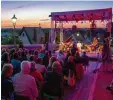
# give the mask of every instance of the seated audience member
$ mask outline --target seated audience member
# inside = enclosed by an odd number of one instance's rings
[[[45,82],[43,86],[41,94],[43,94],[41,95],[42,99],[40,100],[43,100],[43,96],[44,93],[48,95],[54,96],[58,96],[59,98],[59,100],[60,100],[63,94],[63,79],[62,72],[62,68],[61,64],[57,61],[55,61],[52,66],[52,72],[48,72],[46,75],[45,80]]]
[[[27,59],[30,60],[30,57],[33,56],[32,51],[33,50],[29,50],[27,55]]]
[[[89,58],[86,54],[86,52],[83,52],[82,58],[83,60],[83,64],[86,70],[87,66],[88,68],[89,62]]]
[[[29,59],[30,62],[34,61],[34,56],[32,54]]]
[[[69,72],[70,69],[71,75],[74,75],[72,74],[76,75],[76,70],[75,69],[76,65],[75,67],[74,57],[73,56],[69,56],[67,60],[67,62],[65,62],[65,64],[63,68],[63,73],[65,81],[66,80],[68,80]]]
[[[36,99],[38,96],[38,90],[36,85],[35,78],[28,74],[30,74],[30,69],[31,65],[29,61],[23,61],[21,64],[21,72],[16,74],[14,77],[13,82],[15,94],[15,100],[36,100]]]
[[[6,51],[6,49],[2,48],[1,52],[2,56]]]
[[[57,54],[55,50],[53,50],[52,55],[53,56],[57,57]]]
[[[38,58],[38,51],[36,51],[38,50],[34,51],[34,58],[35,64]]]
[[[20,67],[21,61],[19,59],[18,53],[14,53],[13,60],[12,58],[11,63],[13,66],[13,72],[14,70],[13,74],[19,73],[20,71]]]
[[[22,61],[27,60],[27,57],[25,51],[23,51],[21,55],[20,61],[21,60]]]
[[[19,58],[20,62],[21,61],[22,55],[22,51],[20,50],[17,51]]]
[[[11,76],[13,72],[13,66],[10,64],[5,64],[3,67],[1,77],[1,98],[5,100],[10,100],[11,95],[13,92],[14,91],[13,86],[12,79],[11,81]]]
[[[6,48],[6,52],[8,52],[9,54],[10,50],[9,48],[8,48]]]
[[[42,50],[39,54],[39,58],[42,58],[43,59],[45,55],[45,50]]]
[[[11,60],[12,58],[13,60],[14,54],[16,52],[15,48],[11,48],[10,51],[9,55]]]
[[[52,52],[51,51],[47,52],[49,53],[49,58],[53,57],[52,56]]]
[[[73,57],[78,50],[77,45],[78,44],[74,43],[72,48],[71,49],[71,50],[72,55]]]
[[[49,57],[50,59],[48,51],[46,51],[45,56],[43,58],[43,65],[45,65],[47,67],[49,63]]]
[[[65,58],[65,57],[64,53],[60,50],[58,54],[57,58],[63,66]]]
[[[3,68],[4,64],[8,64],[10,61],[9,53],[5,52],[2,56],[1,59],[2,63],[1,61],[1,70]]]
[[[66,55],[66,57],[64,61],[64,66],[66,64],[69,56],[71,56],[71,53],[68,51]]]
[[[35,68],[36,64],[35,62],[31,62],[30,75],[34,77],[38,87],[40,87],[40,85],[42,85],[44,79],[43,78],[42,74]]]
[[[74,58],[73,56],[69,56],[67,62],[66,67],[71,70],[74,70],[75,69],[75,65]]]
[[[54,56],[52,56],[49,60],[49,64],[47,69],[48,71],[52,71],[52,65],[56,60],[57,62],[57,58]]]
[[[36,64],[36,69],[39,70],[42,74],[43,76],[47,71],[47,70],[45,66],[43,65],[42,64],[42,59],[40,58],[38,58]]]

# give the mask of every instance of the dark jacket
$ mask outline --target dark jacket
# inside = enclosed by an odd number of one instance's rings
[[[71,69],[69,70],[73,70],[75,67],[75,63],[67,62],[66,64],[66,68]]]
[[[46,74],[45,81],[46,81],[43,87],[43,92],[49,94],[47,95],[57,96],[61,96],[63,93],[63,76],[60,74],[58,74],[54,72],[49,72]]]
[[[12,81],[10,78],[4,79],[2,76],[1,78],[1,96],[4,98],[10,98],[11,93],[14,91]]]

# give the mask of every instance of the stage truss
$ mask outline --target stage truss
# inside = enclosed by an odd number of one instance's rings
[[[91,24],[92,25],[91,28],[95,28],[95,22],[99,20],[102,22],[106,22],[107,33],[108,32],[112,33],[111,32],[112,20],[112,8],[108,8],[104,9],[101,9],[91,10],[75,11],[59,12],[52,12],[51,15],[48,16],[51,17],[51,31],[49,37],[49,42],[51,43],[55,43],[56,31],[56,27],[57,29],[59,22],[61,26],[60,27],[60,42],[64,41],[63,40],[63,26],[64,22],[66,23],[70,21],[73,21],[74,26],[77,22],[82,21],[82,22],[86,21],[89,21]],[[111,38],[111,33],[110,36]]]

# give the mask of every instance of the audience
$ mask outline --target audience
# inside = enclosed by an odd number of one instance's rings
[[[69,50],[68,52],[58,51],[51,53],[51,51],[39,50],[37,52],[37,48],[36,50],[20,49],[21,48],[15,49],[2,49],[2,53],[1,66],[2,70],[1,79],[2,82],[1,83],[2,88],[1,89],[2,98],[8,100],[10,100],[11,95],[14,91],[14,99],[17,100],[35,100],[40,97],[40,93],[41,95],[41,100],[43,100],[43,95],[46,94],[52,96],[58,96],[60,100],[63,94],[63,87],[65,76],[68,80],[69,70],[70,70],[72,74],[74,74],[76,79],[79,80],[80,80],[83,78],[84,74],[83,69],[83,65],[86,66],[88,65],[89,60],[85,52],[84,52],[82,58],[77,51],[77,49],[76,45],[73,45],[73,47],[70,52]],[[12,81],[13,79],[13,83],[12,85]],[[13,72],[13,76],[12,74]]]
[[[41,58],[38,58],[36,62],[36,69],[40,71],[42,73],[43,77],[44,75],[47,71],[46,67],[43,65],[42,66],[42,62],[43,62]]]
[[[36,62],[38,58],[38,51],[36,51],[38,50],[34,51],[34,61]]]
[[[39,72],[40,71],[35,68],[36,67],[36,63],[35,62],[31,62],[30,75],[34,77],[37,85],[38,89],[40,88],[44,80],[42,74]]]
[[[54,56],[52,56],[49,60],[49,64],[47,69],[48,71],[52,71],[52,65],[56,60],[57,62],[57,58]]]
[[[50,57],[48,51],[46,51],[45,56],[43,58],[43,65],[45,65],[47,67],[49,63],[49,59]]]
[[[2,54],[4,54],[6,51],[6,49],[2,48],[1,53]]]
[[[62,98],[63,92],[63,79],[62,72],[62,68],[61,64],[57,61],[55,61],[52,66],[52,71],[47,73],[45,79],[45,84],[43,85],[42,92],[41,91],[42,97],[41,95],[42,99],[43,100],[43,94],[46,93],[48,95],[54,96],[58,96],[59,98],[59,100],[60,100],[61,96]]]
[[[13,72],[13,66],[10,64],[4,64],[3,69],[2,67],[1,80],[1,95],[2,99],[9,100],[10,100],[11,96],[12,92],[13,94],[14,88],[13,90],[13,85],[11,77]]]
[[[27,58],[25,51],[22,51],[21,57],[20,58],[21,62],[28,59]]]
[[[13,66],[13,68],[14,70],[13,69],[14,73],[13,74],[19,73],[20,71],[20,67],[21,61],[19,59],[18,53],[15,52],[13,56],[13,59],[11,59],[11,63]]]
[[[38,95],[38,90],[36,85],[35,78],[29,75],[30,73],[30,69],[31,65],[29,61],[23,61],[21,64],[21,72],[16,74],[14,77],[13,82],[15,94],[15,100],[36,100],[36,98],[37,98],[39,94]]]
[[[65,57],[64,53],[60,50],[58,54],[57,58],[63,66],[64,62]]]
[[[2,54],[1,61],[1,70],[3,68],[4,64],[10,63],[10,60],[9,53],[5,52]]]

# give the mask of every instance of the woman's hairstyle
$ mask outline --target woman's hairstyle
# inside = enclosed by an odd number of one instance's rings
[[[31,66],[31,65],[29,61],[22,61],[21,66],[21,72],[25,74],[29,74]]]
[[[57,58],[54,56],[52,56],[49,60],[49,67],[52,67],[52,65],[56,60],[57,62]]]
[[[1,60],[4,62],[9,62],[10,58],[9,60],[9,54],[10,53],[6,52],[2,55]]]
[[[59,61],[55,61],[52,65],[52,71],[57,73],[61,73],[62,69],[62,67]]]
[[[12,75],[13,71],[12,72],[10,71],[12,70],[13,70],[13,65],[11,64],[4,64],[3,68],[2,69],[2,77],[6,77],[9,72],[10,72]]]

